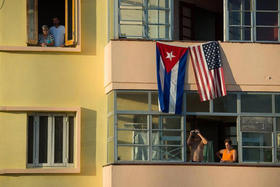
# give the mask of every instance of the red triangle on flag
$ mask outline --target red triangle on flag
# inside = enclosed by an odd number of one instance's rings
[[[160,43],[157,42],[156,45],[160,52],[161,58],[162,59],[167,73],[169,73],[176,64],[185,53],[188,49],[188,48],[173,46],[168,45]]]

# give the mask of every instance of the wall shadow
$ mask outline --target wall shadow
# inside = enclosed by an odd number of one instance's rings
[[[225,84],[227,91],[242,91],[242,90],[238,84],[236,83],[235,79],[231,70],[230,64],[223,49],[221,45],[220,44],[220,49],[222,62],[224,73]]]

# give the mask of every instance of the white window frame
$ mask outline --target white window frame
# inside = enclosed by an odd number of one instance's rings
[[[154,40],[172,40],[174,36],[173,37],[174,23],[174,0],[168,0],[169,2],[169,16],[168,20],[169,24],[154,24],[157,25],[164,25],[169,26],[169,28],[168,37],[164,38],[158,38],[160,37],[155,38],[151,38],[148,34],[148,25],[150,25],[148,22],[148,14],[146,10],[150,10],[146,7],[148,6],[148,1],[150,0],[142,0],[143,2],[143,6],[141,7],[127,7],[125,8],[132,9],[143,10],[145,15],[143,19],[146,20],[141,22],[137,21],[127,21],[126,25],[127,24],[136,25],[143,25],[144,30],[143,28],[142,36],[126,36],[124,37],[129,39],[129,38]],[[122,38],[120,31],[120,25],[125,23],[121,20],[120,15],[120,11],[121,7],[120,6],[120,1],[122,0],[115,0],[114,3],[114,36],[117,40],[118,39]],[[162,9],[158,9],[156,10],[160,10]]]
[[[244,39],[238,40],[230,40],[229,37],[229,26],[230,28],[229,21],[229,16],[228,1],[231,1],[229,0],[224,0],[224,41],[237,42],[250,42],[269,43],[280,43],[280,0],[278,0],[278,5],[277,10],[268,10],[264,11],[256,10],[256,0],[251,0],[251,7],[250,11],[251,15],[251,25],[246,26],[247,28],[251,28],[250,37],[251,35],[251,40],[242,40]],[[270,26],[256,25],[256,12],[278,12],[278,17],[277,15],[278,20],[278,24],[274,27],[278,28],[278,39],[277,41],[263,40],[257,40],[256,28],[261,27],[268,27],[273,28],[273,26]],[[244,25],[241,25],[241,27],[244,27]],[[241,12],[243,11],[242,9]]]
[[[68,163],[69,154],[68,146],[69,148],[69,123],[68,118],[73,116],[74,120],[74,132],[73,151],[74,149],[77,136],[76,133],[76,118],[75,114],[71,113],[43,113],[39,112],[41,113],[33,113],[28,115],[28,117],[32,115],[34,119],[33,124],[33,157],[33,163],[27,163],[27,168],[49,167],[69,167],[73,168],[75,164],[75,151],[73,153],[73,163]],[[39,117],[42,116],[48,116],[48,146],[47,159],[47,163],[39,163]],[[54,146],[55,130],[54,132],[55,126],[55,120],[54,122],[56,116],[63,116],[63,162],[61,163],[54,163]]]

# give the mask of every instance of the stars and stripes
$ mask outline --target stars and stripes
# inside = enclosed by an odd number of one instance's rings
[[[210,42],[208,43],[190,47],[191,59],[195,76],[199,94],[201,101],[204,101],[216,98],[222,96],[226,96],[226,91],[223,70],[221,62],[221,57],[220,50],[218,42]]]

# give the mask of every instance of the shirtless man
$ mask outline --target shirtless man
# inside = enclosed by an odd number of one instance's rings
[[[205,144],[207,144],[207,140],[203,137],[198,129],[195,129],[190,131],[190,134],[187,141],[187,145],[189,146],[191,152],[190,157],[192,159],[191,161],[195,162],[199,162],[203,161],[203,149]]]

